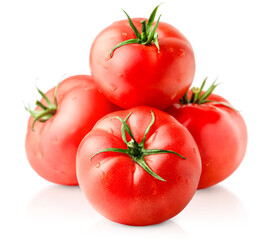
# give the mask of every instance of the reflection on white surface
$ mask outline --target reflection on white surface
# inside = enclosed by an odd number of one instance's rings
[[[67,220],[72,219],[77,220],[91,218],[96,214],[91,207],[78,186],[70,186],[52,185],[42,190],[32,197],[26,209],[26,218],[45,219],[55,219],[53,220],[62,219],[66,219]]]
[[[207,240],[210,235],[214,239],[222,235],[226,231],[226,239],[231,239],[237,231],[238,234],[246,232],[246,210],[238,197],[226,188],[220,185],[202,190],[198,190],[189,204],[182,212],[172,219],[160,224],[150,226],[140,227],[127,226],[112,222],[102,217],[94,211],[85,198],[79,187],[70,187],[53,185],[38,192],[29,202],[26,209],[24,231],[34,236],[38,233],[44,232],[45,236],[49,237],[53,231],[59,237],[70,236],[81,237],[81,239],[88,239],[100,236],[101,239],[117,239],[121,240],[130,238],[131,240],[138,239],[181,239],[185,240],[192,239],[199,239],[205,235]]]
[[[230,191],[221,185],[217,185],[212,187],[205,189],[198,190],[187,208],[181,214],[185,221],[206,222],[208,223],[209,221],[223,223],[227,222],[235,223],[235,221],[244,221],[246,218],[246,212],[244,206],[238,197]]]
[[[101,219],[90,226],[90,233],[103,237],[105,239],[109,239],[110,236],[112,240],[113,239],[125,239],[131,236],[130,239],[180,239],[185,240],[189,239],[187,234],[181,226],[172,220],[167,221],[159,224],[141,227],[129,226],[116,223],[109,221],[105,219]]]
[[[57,218],[90,218],[98,217],[98,214],[91,207],[78,186],[68,186],[52,185],[35,194],[27,206],[26,213],[26,217],[40,218],[51,217],[56,219]],[[198,190],[189,204],[180,214],[175,217],[176,221],[182,218],[186,221],[209,221],[210,219],[213,221],[219,220],[226,221],[233,221],[243,219],[246,215],[245,210],[243,205],[238,197],[221,185],[219,185],[206,189]],[[101,223],[111,226],[112,222],[106,220]],[[112,223],[118,227],[123,225]],[[167,226],[163,224],[166,228]]]

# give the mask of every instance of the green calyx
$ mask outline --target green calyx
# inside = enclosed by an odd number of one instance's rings
[[[114,50],[122,46],[130,44],[140,44],[148,46],[152,44],[153,43],[155,44],[158,50],[159,53],[161,51],[160,50],[158,42],[158,35],[156,31],[156,30],[158,26],[161,15],[159,17],[154,27],[152,29],[152,25],[154,21],[158,8],[161,4],[159,4],[152,12],[147,22],[144,20],[141,21],[142,27],[142,32],[140,33],[135,26],[132,21],[128,14],[123,10],[127,17],[130,25],[135,34],[136,38],[127,40],[122,42],[118,44],[112,49],[110,53],[110,57],[111,57]]]
[[[203,104],[211,102],[214,103],[222,105],[232,109],[235,110],[233,107],[226,103],[212,100],[209,100],[208,98],[219,84],[215,84],[216,80],[212,83],[208,89],[202,93],[202,92],[207,80],[207,76],[202,83],[201,87],[195,87],[191,88],[191,94],[189,98],[188,96],[188,92],[186,92],[184,96],[180,99],[181,104],[185,105],[186,104]]]
[[[154,149],[145,149],[144,147],[146,139],[146,137],[151,127],[155,121],[155,116],[153,112],[151,110],[152,119],[149,125],[146,130],[143,138],[141,142],[139,143],[138,144],[134,137],[130,128],[126,122],[132,113],[129,114],[124,120],[117,116],[113,118],[120,120],[122,124],[121,128],[121,132],[122,138],[127,147],[127,149],[112,148],[108,148],[100,151],[94,154],[91,158],[91,159],[96,155],[105,152],[116,152],[123,153],[128,155],[138,164],[146,171],[154,177],[162,181],[166,181],[161,177],[151,170],[149,166],[147,164],[144,159],[145,156],[156,154],[172,153],[184,159],[186,159],[186,158],[179,154],[175,152],[170,150]],[[126,132],[128,133],[131,138],[132,139],[128,142],[126,138]]]
[[[34,126],[37,121],[42,122],[44,122],[51,118],[57,111],[57,100],[56,95],[59,84],[58,84],[55,89],[54,94],[54,103],[52,103],[46,95],[38,88],[37,89],[39,93],[42,97],[46,101],[48,106],[47,106],[43,104],[39,101],[37,99],[36,104],[37,106],[41,107],[41,110],[31,110],[30,106],[24,108],[31,114],[31,115],[34,119],[33,123],[32,124],[32,129],[34,132]]]

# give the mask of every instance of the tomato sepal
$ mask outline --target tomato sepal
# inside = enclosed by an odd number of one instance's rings
[[[155,121],[155,116],[153,112],[154,111],[151,111],[152,119],[150,123],[145,132],[144,136],[142,140],[138,145],[138,143],[135,139],[130,128],[126,122],[132,113],[132,112],[128,114],[128,115],[124,120],[117,116],[113,117],[113,119],[117,119],[121,121],[122,125],[121,128],[121,132],[122,138],[124,142],[127,146],[127,149],[117,148],[109,148],[98,151],[98,152],[91,156],[90,160],[91,160],[97,155],[101,153],[108,152],[116,152],[126,154],[130,156],[132,160],[142,167],[144,170],[157,179],[165,182],[166,180],[161,177],[151,170],[151,169],[147,164],[144,158],[144,157],[149,155],[160,154],[169,153],[174,154],[182,158],[183,159],[187,159],[181,155],[180,154],[170,150],[156,149],[145,149],[144,144],[145,146],[145,143],[146,137],[148,133]],[[128,141],[127,142],[126,136],[126,132],[128,133],[132,140]]]
[[[157,48],[159,54],[160,50],[160,49],[158,41],[158,35],[156,31],[157,28],[161,17],[161,14],[155,24],[155,25],[152,30],[151,30],[158,8],[161,4],[160,4],[155,7],[150,16],[147,23],[145,19],[141,21],[142,27],[142,32],[140,33],[137,29],[132,20],[125,10],[121,9],[126,15],[129,23],[136,37],[137,38],[131,39],[129,39],[119,43],[113,48],[112,49],[110,53],[110,57],[112,57],[114,50],[120,47],[130,44],[139,44],[148,46],[154,43]]]
[[[219,84],[218,82],[216,85],[216,80],[212,83],[208,89],[202,93],[204,87],[206,83],[208,77],[206,77],[203,81],[200,87],[192,87],[191,89],[191,93],[190,97],[188,96],[189,94],[187,91],[184,96],[180,99],[180,103],[183,105],[190,104],[199,104],[199,105],[207,103],[214,103],[222,105],[236,111],[239,111],[227,103],[218,101],[210,100],[208,98]]]
[[[34,119],[33,123],[32,124],[32,131],[34,131],[34,126],[37,121],[42,122],[44,122],[48,120],[57,113],[57,99],[56,95],[57,93],[58,87],[60,83],[58,83],[55,88],[54,95],[54,103],[51,102],[44,92],[42,92],[37,86],[37,90],[42,97],[47,103],[48,106],[44,105],[44,104],[37,100],[35,104],[41,108],[41,110],[31,110],[30,106],[29,104],[27,108],[25,105],[25,108],[30,114]]]

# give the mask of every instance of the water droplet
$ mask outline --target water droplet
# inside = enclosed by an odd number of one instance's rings
[[[127,33],[124,32],[120,34],[123,36],[127,36]]]
[[[89,91],[93,89],[90,87],[85,87],[84,89],[85,91]]]
[[[111,127],[110,130],[109,128],[107,132],[111,134],[113,134],[113,129]]]
[[[118,87],[115,85],[111,84],[110,86],[110,90],[113,92],[115,92],[116,91]]]
[[[190,180],[188,179],[185,180],[185,181],[188,186],[190,184]]]
[[[40,159],[43,159],[43,153],[40,151],[38,151],[36,156]]]
[[[177,94],[176,91],[172,96],[171,94],[170,100],[174,100],[176,98]]]
[[[157,188],[155,184],[152,184],[150,187],[150,189],[152,196],[155,196],[157,193]]]
[[[119,78],[123,78],[124,75],[121,73],[116,73],[116,76]]]
[[[192,149],[195,154],[196,154],[196,149],[194,148]]]
[[[185,50],[183,49],[179,49],[178,52],[178,56],[185,56]]]
[[[97,162],[96,164],[96,168],[99,168],[100,166],[100,162]]]
[[[174,49],[173,48],[169,48],[168,51],[172,53],[174,52]]]
[[[101,171],[100,172],[100,176],[102,180],[105,176],[105,172]]]

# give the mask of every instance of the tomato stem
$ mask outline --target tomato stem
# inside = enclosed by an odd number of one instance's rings
[[[158,26],[161,15],[159,17],[153,29],[152,30],[152,25],[154,21],[158,8],[161,4],[159,4],[152,12],[149,18],[147,24],[145,19],[141,21],[142,26],[142,30],[141,34],[140,34],[129,15],[122,8],[122,10],[126,15],[129,23],[136,37],[137,38],[126,40],[116,45],[110,52],[110,56],[111,58],[114,51],[114,50],[125,45],[132,44],[140,44],[148,46],[154,43],[158,50],[158,52],[160,52],[160,48],[158,42],[158,35],[156,31],[156,30]]]
[[[42,122],[44,122],[51,118],[52,116],[56,114],[57,110],[57,99],[56,97],[57,91],[59,84],[57,84],[57,85],[54,92],[54,103],[52,103],[46,95],[38,88],[37,89],[39,93],[46,102],[47,102],[48,106],[47,106],[43,104],[39,101],[37,100],[35,104],[41,108],[41,110],[31,110],[30,106],[26,107],[25,105],[25,108],[30,114],[34,119],[32,125],[32,131],[34,131],[34,126],[37,121]]]
[[[217,101],[209,100],[208,99],[208,98],[219,84],[215,84],[216,80],[212,83],[208,89],[202,93],[202,92],[207,80],[207,76],[202,83],[201,87],[195,87],[191,88],[191,94],[189,98],[188,96],[188,92],[180,99],[180,103],[183,105],[188,104],[204,104],[210,102],[222,105],[237,111],[236,109],[235,109],[230,105],[226,103]]]
[[[126,145],[127,145],[127,149],[113,148],[109,148],[99,151],[93,155],[92,154],[91,159],[98,154],[105,152],[117,152],[129,155],[132,159],[146,171],[150,174],[157,179],[162,181],[166,181],[161,177],[151,170],[149,166],[147,164],[144,159],[145,156],[156,154],[162,154],[166,153],[171,154],[169,153],[174,154],[184,159],[186,159],[186,158],[179,154],[175,152],[170,150],[154,149],[146,149],[144,148],[146,137],[151,128],[155,121],[155,116],[153,112],[151,110],[152,119],[149,125],[145,131],[145,133],[141,143],[138,144],[134,137],[130,128],[126,122],[129,117],[132,113],[129,114],[124,120],[117,116],[113,118],[120,120],[122,124],[121,128],[121,132],[122,138]],[[126,137],[126,133],[124,132],[127,132],[131,138],[132,139],[128,142],[127,143]]]
[[[142,27],[141,40],[142,42],[146,42],[147,40],[147,35],[146,24],[146,20],[145,19],[141,21]]]

